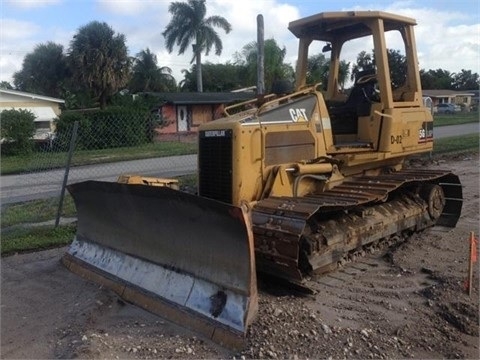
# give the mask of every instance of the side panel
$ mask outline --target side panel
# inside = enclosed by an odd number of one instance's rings
[[[301,160],[312,159],[316,157],[315,148],[315,139],[310,130],[296,131],[292,129],[290,132],[284,131],[277,131],[267,132],[265,135],[265,166],[281,164],[292,162],[297,162]]]
[[[410,154],[426,152],[433,150],[433,124],[430,112],[425,107],[414,107],[410,108],[403,108],[389,109],[383,119],[381,129],[379,151],[388,152],[394,155],[403,154],[407,155]]]

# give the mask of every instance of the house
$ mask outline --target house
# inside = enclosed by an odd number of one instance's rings
[[[480,91],[478,89],[476,90],[468,91],[474,94],[471,100],[471,109],[478,112],[480,99],[479,95]]]
[[[168,139],[168,135],[182,136],[195,135],[198,130],[199,125],[218,118],[222,117],[225,106],[252,99],[256,96],[254,92],[246,92],[198,93],[143,93],[138,95],[142,96],[153,97],[157,104],[153,110],[157,115],[162,124],[156,130],[160,138]]]
[[[0,89],[0,112],[4,110],[17,109],[15,110],[23,109],[32,112],[35,116],[34,125],[35,123],[35,129],[34,140],[41,142],[51,139],[55,130],[54,120],[60,115],[61,111],[60,106],[64,104],[64,100],[56,98],[8,89]]]
[[[443,103],[450,103],[461,106],[462,111],[470,111],[472,104],[472,100],[476,94],[472,91],[465,91],[443,90],[427,90],[423,89],[423,97],[431,97],[434,109],[434,112],[436,112],[436,106]]]

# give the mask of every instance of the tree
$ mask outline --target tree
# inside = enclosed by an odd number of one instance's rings
[[[396,89],[400,87],[405,84],[407,77],[407,65],[406,56],[401,54],[399,50],[387,49],[388,62],[390,73],[390,78],[392,86],[392,89]]]
[[[328,80],[329,72],[329,60],[321,53],[316,55],[310,56],[307,61],[307,83],[310,84],[321,83],[323,89],[327,89]],[[339,77],[339,84],[343,91],[343,89],[345,84],[348,79],[349,73],[350,63],[344,60],[340,60]]]
[[[325,87],[328,80],[329,62],[326,58],[324,54],[320,53],[320,54],[309,56],[307,62],[307,69],[306,80],[307,84],[322,83],[323,87]]]
[[[267,39],[264,44],[265,78],[265,88],[267,91],[271,90],[274,82],[278,80],[294,80],[294,71],[291,65],[283,63],[286,55],[286,47],[280,48],[276,41],[273,39]],[[257,83],[257,65],[258,49],[257,42],[254,41],[244,46],[242,52],[241,56],[237,54],[238,64],[244,66],[246,74],[245,76],[249,83],[252,85]]]
[[[59,98],[63,96],[63,86],[66,78],[70,76],[65,54],[63,52],[63,46],[52,42],[37,45],[32,53],[28,53],[23,60],[22,69],[13,75],[14,83],[15,87],[19,90]]]
[[[226,64],[213,64],[208,62],[202,65],[203,85],[204,91],[216,92],[229,91],[248,86],[245,78],[241,76],[243,68],[241,66],[232,64],[227,62]],[[196,87],[196,65],[192,65],[191,70],[181,70],[184,75],[184,79],[180,82],[180,86],[183,91],[195,91]]]
[[[464,90],[478,90],[480,86],[479,74],[473,72],[469,70],[462,69],[460,73],[453,74],[453,80],[452,85],[455,90],[463,91]]]
[[[357,56],[356,64],[353,65],[350,80],[354,82],[359,72],[364,71],[370,70],[374,70],[375,69],[375,65],[373,51],[372,49],[372,54],[370,54],[365,51],[361,51]]]
[[[176,83],[174,78],[172,75],[172,70],[168,67],[158,67],[157,62],[157,57],[148,48],[138,53],[134,59],[132,77],[129,83],[129,88],[132,93],[141,92],[157,92],[176,91]]]
[[[0,89],[13,90],[13,87],[9,82],[5,81],[1,81],[0,84]]]
[[[0,114],[1,119],[0,130],[0,136],[3,140],[2,147],[2,155],[22,155],[30,153],[33,147],[33,143],[32,138],[35,132],[35,128],[34,124],[35,116],[32,112],[22,109],[19,110],[11,109],[9,110],[3,110]]]
[[[389,66],[391,84],[393,89],[399,88],[405,83],[407,74],[407,68],[406,57],[401,54],[399,50],[387,49],[388,66]],[[375,70],[376,66],[376,61],[373,49],[370,55],[365,51],[360,52],[357,57],[356,64],[354,64],[352,69],[351,80],[354,81],[358,75],[358,73],[362,71]]]
[[[349,77],[350,71],[350,62],[344,61],[346,60],[341,60],[339,66],[339,84],[342,90],[343,90],[347,81]]]
[[[438,89],[453,90],[453,80],[452,75],[449,71],[441,69],[434,70],[430,70],[426,71],[422,69],[420,72],[421,83],[423,89],[427,89],[431,90],[434,89]]]
[[[169,7],[169,11],[172,15],[172,18],[162,34],[166,41],[166,48],[171,53],[175,44],[179,47],[179,55],[183,54],[191,43],[192,44],[194,55],[192,61],[196,60],[197,80],[197,92],[203,92],[201,55],[203,51],[207,56],[212,48],[215,47],[215,54],[220,55],[223,48],[222,42],[214,27],[218,27],[224,30],[228,34],[231,30],[231,25],[226,19],[220,16],[211,16],[205,19],[206,13],[206,0],[188,0],[188,3],[180,2],[172,2]]]
[[[130,64],[130,60],[125,42],[126,40],[124,34],[116,34],[110,26],[103,22],[93,21],[88,24],[80,28],[78,32],[73,38],[70,44],[69,55],[69,62],[71,66],[73,74],[72,79],[86,89],[90,89],[93,95],[99,102],[102,109],[106,106],[109,97],[127,84],[129,78]]]
[[[196,88],[197,90],[196,74],[196,70],[195,65],[192,65],[191,70],[186,69],[182,69],[181,71],[184,76],[184,77],[179,83],[179,88],[183,91],[189,92],[191,91],[195,91]]]

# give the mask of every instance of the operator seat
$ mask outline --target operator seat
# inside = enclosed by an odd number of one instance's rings
[[[372,100],[370,99],[375,92],[375,69],[358,72],[354,85],[346,101],[342,104],[337,104],[329,106],[329,112],[334,135],[345,134],[356,134],[358,130],[358,116],[368,116],[370,113]],[[368,80],[359,82],[362,78]]]

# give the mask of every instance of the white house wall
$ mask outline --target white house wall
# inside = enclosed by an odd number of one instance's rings
[[[17,110],[22,109],[30,111],[35,115],[36,133],[33,139],[42,140],[49,138],[54,131],[55,130],[54,121],[61,113],[60,105],[64,103],[64,100],[40,96],[33,94],[18,92],[13,93],[7,90],[0,90],[0,111],[13,109]]]

